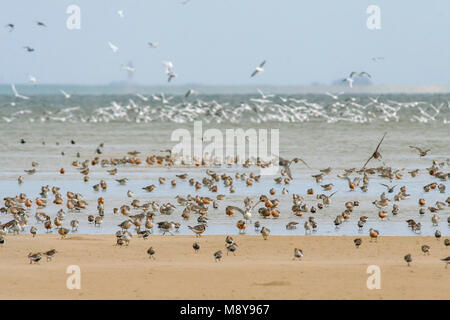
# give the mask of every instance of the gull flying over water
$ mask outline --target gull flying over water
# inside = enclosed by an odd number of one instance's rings
[[[191,95],[199,93],[198,92],[192,89],[190,89],[186,92],[185,97],[186,98],[187,98]]]
[[[36,21],[37,25],[42,27],[46,27],[45,23],[38,21]]]
[[[136,97],[137,96],[144,101],[148,101],[148,98],[139,93],[136,93]]]
[[[350,77],[348,77],[342,80],[344,82],[348,82],[349,87],[352,88],[353,86],[353,82],[354,80]]]
[[[268,98],[274,97],[276,95],[271,94],[265,95],[258,87],[257,90],[261,96],[264,100]]]
[[[264,72],[264,68],[263,68],[266,62],[266,60],[265,60],[263,61],[262,61],[258,67],[256,67],[254,71],[251,75],[251,77],[253,77],[257,74],[261,72]]]
[[[33,52],[35,49],[28,46],[24,46],[23,49],[24,47],[27,51],[28,52]]]
[[[136,68],[129,65],[126,65],[122,64],[122,68],[130,72],[134,72],[136,69]]]
[[[168,70],[172,70],[173,68],[173,63],[170,61],[163,61],[163,65],[164,64],[166,68],[166,73],[167,71]]]
[[[66,97],[64,98],[68,99],[72,96],[71,95],[62,90],[58,90]]]
[[[21,95],[18,93],[14,84],[11,84],[11,87],[15,97],[20,98],[26,100],[30,99],[29,98],[29,97]]]
[[[335,94],[332,94],[328,92],[324,93],[329,96],[335,100],[337,100],[338,99],[340,95],[344,94],[344,92],[340,92]]]
[[[9,28],[9,32],[13,31],[15,26],[14,24],[10,23],[8,24],[4,27]]]
[[[349,77],[352,78],[356,75],[356,76],[360,77],[367,76],[369,78],[371,78],[371,75],[368,73],[364,71],[360,72],[352,71],[354,72],[351,72]]]
[[[36,77],[32,76],[34,75],[29,75],[29,82],[35,84],[37,81]]]
[[[108,44],[112,51],[115,53],[120,49],[112,43],[110,42],[108,42]]]
[[[157,42],[148,42],[149,47],[152,48],[157,48],[159,43]]]
[[[165,72],[168,77],[168,82],[170,82],[173,77],[174,79],[177,75],[173,72],[173,63],[169,61],[163,61],[163,65],[164,64],[166,68]]]

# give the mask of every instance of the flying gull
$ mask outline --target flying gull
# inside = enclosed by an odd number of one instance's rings
[[[71,95],[62,90],[58,90],[66,97],[64,98],[68,99],[72,96]]]
[[[116,53],[119,49],[119,48],[110,42],[108,42],[108,44],[114,53]]]
[[[264,59],[263,63],[262,61],[259,66],[255,68],[255,70],[251,75],[251,77],[253,77],[260,72],[264,72],[264,68],[263,68],[266,62]]]
[[[15,97],[20,98],[26,100],[30,99],[29,98],[29,97],[21,95],[18,93],[14,84],[11,84],[11,87],[13,91]]]

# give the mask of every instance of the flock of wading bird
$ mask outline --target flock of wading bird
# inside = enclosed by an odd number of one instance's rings
[[[86,210],[88,205],[81,194],[68,191],[65,199],[59,192],[59,187],[41,186],[40,196],[33,201],[24,192],[17,196],[4,198],[4,206],[0,208],[0,212],[13,215],[14,219],[4,224],[0,224],[0,245],[4,245],[7,233],[18,234],[25,231],[31,210],[36,207],[35,217],[38,223],[42,223],[48,234],[55,228],[63,240],[71,232],[77,232],[79,221],[74,219],[69,222],[71,229],[63,227],[66,215],[62,206],[66,206],[69,212],[76,213]],[[141,203],[139,199],[133,199],[130,205],[126,204],[113,209],[113,213],[127,216],[126,220],[119,224],[120,230],[116,232],[116,246],[128,246],[132,238],[130,230],[134,225],[138,238],[148,239],[154,227],[154,217],[158,214],[171,215],[177,207],[170,203],[160,204],[155,201]],[[251,222],[255,206],[262,205],[257,211],[261,218],[278,218],[281,214],[278,208],[279,201],[262,194],[256,202],[246,196],[243,208],[232,206],[226,206],[225,215],[232,216],[238,213],[243,216],[236,224],[240,234],[244,233],[249,223],[254,225],[255,230],[261,234],[265,241],[269,238],[270,230],[259,221]],[[374,151],[361,169],[345,169],[343,174],[336,175],[348,181],[349,190],[354,191],[359,187],[363,193],[368,191],[370,175],[377,175],[390,181],[402,179],[402,171],[384,165],[371,168],[366,167],[370,161],[382,158],[380,147],[387,133],[385,133]],[[197,219],[198,225],[188,227],[199,238],[206,230],[208,222],[207,214],[211,203],[214,209],[219,209],[218,201],[225,200],[225,195],[219,194],[214,199],[204,196],[175,196],[177,203],[184,208],[181,215],[184,220],[189,220],[192,214],[198,215]],[[138,151],[129,152],[123,158],[100,159],[104,146],[102,142],[96,150],[96,155],[93,159],[75,160],[71,164],[77,168],[83,177],[84,182],[89,182],[89,174],[94,167],[99,165],[111,175],[117,174],[118,167],[128,165],[137,166],[141,164]],[[210,169],[215,166],[213,161],[205,157],[201,160],[193,158],[194,167],[206,167],[206,176],[200,181],[189,179],[189,184],[197,190],[206,187],[212,193],[218,192],[218,183],[222,182],[231,194],[235,192],[234,179],[225,173],[220,174]],[[258,157],[253,163],[248,159],[242,164],[245,169],[252,165],[267,167],[276,162],[281,166],[281,176],[274,179],[277,184],[285,184],[281,194],[288,194],[286,187],[292,179],[290,167],[293,163],[301,162],[309,168],[308,164],[300,158],[289,160],[279,157],[264,164]],[[428,174],[441,182],[433,182],[424,186],[424,193],[436,190],[445,195],[445,182],[450,176],[450,172],[444,172],[444,168],[450,166],[450,157],[442,162],[433,160],[431,166],[426,169]],[[328,195],[322,194],[316,196],[318,202],[316,206],[308,207],[301,195],[293,194],[292,215],[299,217],[308,212],[313,214],[329,205],[336,191]],[[424,198],[418,199],[419,211],[421,216],[430,211],[432,224],[437,227],[439,219],[438,212],[446,209],[450,204],[450,196],[444,202],[436,201],[434,206],[427,206]],[[178,160],[183,165],[187,164],[168,150],[161,150],[162,154],[149,156],[145,160],[148,165],[173,166]],[[336,228],[349,219],[355,207],[359,206],[359,201],[346,201],[344,211],[333,220]],[[383,221],[388,215],[388,207],[391,202],[383,191],[379,199],[372,202],[379,211],[378,215]],[[97,200],[98,216],[88,215],[88,222],[100,227],[105,216],[104,198],[100,196]],[[410,197],[403,185],[393,198],[392,215],[399,213],[399,202]],[[53,203],[61,207],[53,219],[42,211],[46,206],[50,190],[54,196]],[[156,222],[157,227],[164,235],[180,228],[180,223],[169,221]],[[44,254],[49,262],[58,252],[53,249],[43,253],[39,252],[27,254],[31,263],[38,263]],[[242,180],[249,187],[260,181],[260,176],[236,172],[235,176],[236,180]],[[238,245],[231,236],[226,236],[225,243],[227,254],[236,253]],[[317,223],[313,215],[304,222],[305,233],[311,233],[317,230]],[[325,176],[331,173],[332,168],[327,168],[312,176],[319,185]],[[421,223],[408,218],[407,223],[413,232],[420,233]],[[378,230],[371,228],[369,232],[370,242],[376,242],[380,234]],[[170,183],[174,188],[177,184],[177,179],[184,181],[188,179],[188,173],[177,175]],[[107,189],[107,182],[102,180],[92,188],[96,191]],[[360,216],[357,222],[358,229],[362,231],[368,217]],[[420,157],[424,157],[431,151],[412,146],[408,146],[418,151]],[[304,255],[302,249],[294,248],[294,259],[301,259]],[[221,260],[223,255],[222,250],[217,250],[213,255],[216,262]],[[38,163],[33,161],[31,170],[23,170],[28,174],[35,174]],[[333,183],[320,185],[324,191],[333,191]],[[285,226],[289,230],[296,229],[298,222],[292,221]],[[389,194],[394,193],[396,186],[383,184]],[[430,254],[431,247],[424,244],[421,248],[424,255]],[[154,260],[155,249],[151,246],[147,251],[150,258]],[[413,256],[409,253],[403,256],[409,267]],[[355,238],[354,244],[357,249],[362,245],[362,238]],[[153,184],[142,188],[150,193],[157,187]],[[39,230],[33,225],[29,231],[34,238]],[[238,163],[238,158],[229,159],[227,165],[231,166]],[[195,252],[200,251],[200,244],[196,241],[192,246]],[[417,176],[420,170],[416,169],[408,172],[413,178]],[[116,179],[120,185],[126,185],[128,178]],[[437,229],[434,236],[440,242],[442,233]],[[450,262],[450,256],[442,259],[445,263],[445,268]],[[166,178],[159,177],[159,184],[166,184]],[[275,195],[276,190],[272,187],[269,191],[271,197]],[[444,239],[444,246],[450,246],[450,239]],[[25,183],[21,175],[18,179],[19,184]],[[314,191],[311,187],[306,194],[313,195]],[[128,191],[128,197],[133,198],[133,191]],[[59,173],[64,175],[65,169],[61,168]],[[350,179],[351,174],[356,174],[356,178]],[[132,215],[134,209],[141,212]],[[450,215],[447,220],[450,227]],[[22,144],[27,142],[22,139]],[[80,158],[79,152],[76,156]]]

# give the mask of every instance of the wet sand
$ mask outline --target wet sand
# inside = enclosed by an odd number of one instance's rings
[[[235,256],[226,254],[224,236],[167,236],[153,235],[145,241],[134,235],[129,247],[116,247],[114,235],[93,235],[71,234],[65,241],[55,235],[37,235],[34,239],[29,235],[7,235],[5,244],[0,249],[0,281],[2,285],[0,299],[450,299],[450,271],[440,259],[450,255],[450,248],[445,247],[442,239],[438,241],[433,237],[380,237],[377,243],[370,243],[368,237],[363,237],[363,245],[357,250],[353,244],[354,237],[342,236],[272,236],[265,242],[260,236],[232,235],[239,246]],[[65,269],[70,265],[78,265],[81,269],[81,290],[69,290],[66,286],[68,275]],[[368,265],[378,265],[381,270],[381,289],[369,290],[366,285],[369,276],[366,272]],[[49,263],[43,258],[39,264],[30,265],[26,255],[30,252],[45,251],[54,248],[59,252]],[[303,249],[304,255],[301,261],[293,261],[293,251],[295,247]],[[220,249],[225,253],[222,262],[214,262],[213,253]],[[422,244],[431,245],[431,255],[425,256],[420,250]],[[146,252],[151,245],[156,249],[155,260],[150,260]],[[409,252],[414,257],[410,268],[402,258]],[[201,245],[200,251],[195,253],[191,246],[195,240]]]

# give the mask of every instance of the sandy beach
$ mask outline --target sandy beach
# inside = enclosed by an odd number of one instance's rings
[[[28,235],[8,236],[4,245],[0,249],[0,281],[2,285],[0,299],[450,299],[450,271],[440,259],[450,255],[450,249],[445,247],[442,240],[437,240],[433,237],[380,237],[377,243],[370,243],[369,237],[362,237],[363,243],[357,250],[353,243],[354,237],[310,236],[272,236],[265,242],[260,236],[232,235],[239,246],[235,256],[226,254],[224,236],[168,236],[152,235],[147,241],[134,236],[128,247],[116,247],[114,235],[92,235],[72,234],[64,241],[57,235],[39,235],[34,239]],[[78,265],[81,270],[81,289],[68,290],[65,283],[70,275],[65,272],[69,265]],[[368,265],[378,265],[381,270],[381,289],[369,290],[366,285],[369,276],[366,272]],[[55,248],[59,253],[48,263],[44,258],[37,264],[30,265],[27,256],[29,252],[46,251]],[[295,247],[301,248],[305,254],[301,261],[293,261],[293,251]],[[225,253],[221,262],[214,262],[213,253],[220,249]],[[425,256],[420,249],[423,244],[431,245],[431,255]],[[155,260],[150,260],[146,252],[151,245],[156,251]],[[413,258],[410,268],[403,259],[406,253],[411,253]],[[196,254],[191,246],[195,240],[201,245],[200,251]]]

